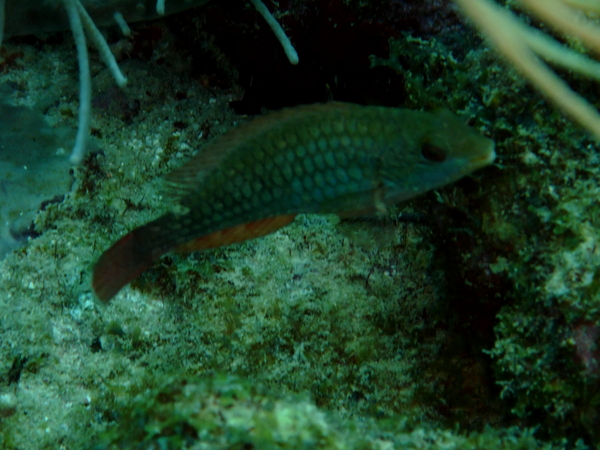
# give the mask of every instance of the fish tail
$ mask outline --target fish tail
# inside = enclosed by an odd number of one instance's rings
[[[104,252],[94,267],[92,279],[92,289],[99,300],[106,302],[113,298],[122,288],[140,275],[155,261],[168,250],[160,251],[143,243],[148,242],[146,234],[150,231],[146,225],[132,231],[120,239]]]

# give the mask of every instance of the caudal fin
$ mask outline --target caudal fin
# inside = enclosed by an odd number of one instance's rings
[[[106,302],[113,298],[121,289],[140,275],[157,259],[160,257],[160,254],[156,255],[151,250],[143,247],[137,238],[141,229],[137,229],[126,235],[120,239],[104,252],[94,267],[92,281],[92,287],[95,294],[100,300]]]

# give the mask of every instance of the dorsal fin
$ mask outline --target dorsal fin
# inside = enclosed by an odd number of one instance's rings
[[[338,102],[330,102],[328,103],[304,105],[282,109],[256,118],[239,126],[216,138],[182,166],[164,177],[163,191],[166,196],[175,201],[196,190],[206,176],[214,170],[225,159],[251,138],[284,125],[290,120],[297,119],[299,115],[328,112],[332,113],[355,109],[357,105]]]

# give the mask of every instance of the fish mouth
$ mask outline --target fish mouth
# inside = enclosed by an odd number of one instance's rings
[[[494,145],[492,142],[488,150],[484,155],[473,158],[470,161],[471,164],[475,166],[480,167],[486,166],[493,163],[496,157],[496,154],[494,149]]]

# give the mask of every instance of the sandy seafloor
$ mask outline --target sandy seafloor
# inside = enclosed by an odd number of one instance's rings
[[[160,177],[184,162],[207,141],[249,118],[234,114],[228,103],[244,94],[238,86],[225,89],[207,86],[186,76],[186,62],[176,59],[162,65],[120,57],[120,66],[130,81],[123,98],[106,70],[92,50],[94,99],[92,156],[63,176],[73,178],[72,189],[59,201],[47,205],[35,218],[35,237],[0,261],[0,428],[4,449],[87,449],[99,444],[105,431],[117,426],[134,400],[171,379],[235,375],[283,398],[301,398],[302,412],[289,413],[296,428],[279,436],[281,448],[288,448],[285,439],[308,446],[329,445],[336,439],[317,441],[300,427],[311,417],[322,436],[328,436],[330,422],[343,431],[345,420],[367,421],[390,416],[405,424],[406,446],[426,448],[447,444],[459,448],[450,433],[414,435],[430,428],[451,429],[453,425],[444,421],[439,375],[431,372],[447,337],[444,328],[428,325],[429,312],[438,309],[445,286],[443,273],[432,262],[435,251],[428,228],[417,222],[340,226],[335,216],[301,216],[290,226],[264,238],[223,249],[189,255],[169,255],[106,305],[95,300],[90,289],[90,270],[102,251],[127,231],[158,216],[167,206],[160,190]],[[9,103],[37,108],[40,104],[50,125],[75,128],[78,103],[78,77],[76,56],[70,39],[6,42],[6,52],[22,52],[17,64],[0,74],[0,83],[10,87]],[[571,267],[549,269],[547,289],[561,296],[567,272],[581,259],[576,247],[570,247]],[[492,426],[498,422],[503,406],[466,413]],[[364,448],[394,448],[392,435],[376,434]],[[139,112],[130,119],[122,119],[123,102],[139,102]],[[476,362],[468,365],[470,383],[485,378],[484,370]],[[494,404],[499,392],[478,391],[476,386],[469,395]],[[441,201],[452,194],[451,187],[423,201]],[[598,256],[588,243],[590,268]],[[418,211],[418,201],[407,206],[406,212]],[[594,230],[580,231],[595,242]],[[71,143],[66,143],[62,151],[66,159]]]

